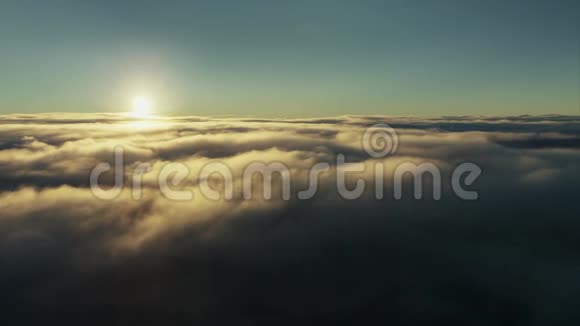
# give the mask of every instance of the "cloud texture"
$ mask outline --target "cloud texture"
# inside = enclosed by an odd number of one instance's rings
[[[580,231],[578,189],[580,178],[580,117],[563,116],[473,117],[447,117],[435,118],[358,116],[286,120],[180,117],[138,121],[122,115],[41,114],[0,116],[0,303],[9,317],[23,324],[51,321],[164,325],[195,322],[203,325],[327,323],[337,324],[388,323],[392,325],[434,324],[456,325],[554,325],[580,321],[576,303],[580,302]],[[298,188],[306,185],[309,167],[324,161],[336,169],[336,154],[344,154],[348,162],[377,163],[393,168],[403,162],[430,162],[441,168],[444,188],[441,201],[412,199],[410,190],[401,201],[393,200],[390,173],[385,174],[384,199],[374,199],[371,186],[360,200],[343,200],[335,193],[331,176],[321,178],[320,192],[310,200],[258,199],[207,200],[199,194],[196,174],[205,164],[218,161],[229,165],[238,181],[244,167],[251,162],[282,162],[289,167]],[[115,146],[124,147],[126,177],[140,163],[151,163],[152,171],[144,176],[143,198],[134,201],[128,189],[111,202],[95,198],[89,187],[89,173],[98,163],[113,161]],[[162,196],[154,175],[170,162],[187,164],[192,174],[180,187],[194,191],[193,201],[175,202]],[[361,138],[367,127],[386,122],[398,132],[400,142],[397,154],[380,159],[371,158],[361,147]],[[479,191],[479,201],[462,201],[449,191],[451,169],[463,162],[476,162],[484,172],[472,188]],[[358,176],[370,182],[371,176],[364,173]]]

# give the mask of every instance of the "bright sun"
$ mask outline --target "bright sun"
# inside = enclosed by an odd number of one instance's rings
[[[148,98],[144,96],[138,96],[133,99],[132,106],[133,114],[137,115],[138,116],[147,116],[151,114],[152,112],[152,103],[149,98]]]

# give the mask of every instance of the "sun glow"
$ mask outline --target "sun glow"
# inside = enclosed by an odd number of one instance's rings
[[[137,97],[133,98],[132,105],[132,111],[133,115],[140,117],[144,117],[148,116],[152,114],[152,104],[151,100],[147,97],[143,96],[135,96]]]

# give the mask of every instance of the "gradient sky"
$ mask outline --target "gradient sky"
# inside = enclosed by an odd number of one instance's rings
[[[471,0],[390,0],[345,1],[335,0],[257,1],[131,1],[1,0],[0,5],[0,113],[72,111],[77,112],[120,112],[129,110],[133,95],[145,94],[153,98],[156,112],[164,114],[260,116],[318,116],[348,114],[436,115],[509,114],[579,114],[579,67],[580,3],[575,0],[540,1],[534,0],[475,1]]]

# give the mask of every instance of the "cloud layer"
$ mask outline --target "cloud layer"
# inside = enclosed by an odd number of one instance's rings
[[[162,118],[140,121],[121,115],[45,114],[0,116],[0,270],[1,305],[22,323],[51,320],[79,322],[166,324],[193,322],[204,324],[316,323],[355,324],[380,321],[404,325],[427,323],[486,325],[510,324],[537,325],[565,323],[579,319],[575,304],[580,298],[579,227],[580,206],[577,191],[580,180],[580,117],[562,116],[474,117],[431,118],[362,116],[285,120],[186,117]],[[373,199],[371,186],[360,200],[342,200],[333,189],[332,177],[322,178],[320,192],[311,200],[254,199],[210,200],[199,195],[196,174],[205,164],[218,161],[228,165],[238,179],[244,167],[251,162],[284,162],[300,187],[307,184],[306,174],[315,163],[327,162],[336,170],[336,155],[345,154],[347,162],[382,163],[391,168],[403,162],[428,162],[438,165],[448,186],[452,169],[462,162],[476,162],[484,172],[473,187],[481,195],[478,201],[462,201],[445,188],[441,201],[412,199],[410,189],[399,202],[393,199],[389,172],[385,176],[383,200]],[[124,147],[126,181],[137,164],[149,162],[154,170],[144,176],[143,198],[134,201],[128,189],[112,201],[96,199],[89,187],[89,173],[98,163],[113,161],[115,146]],[[177,203],[162,196],[154,175],[170,162],[188,165],[192,176],[178,187],[193,190],[194,200]],[[371,158],[361,147],[361,138],[367,127],[386,122],[398,132],[400,142],[397,154],[380,159]],[[358,176],[371,181],[367,173]],[[412,180],[405,179],[407,190]]]

